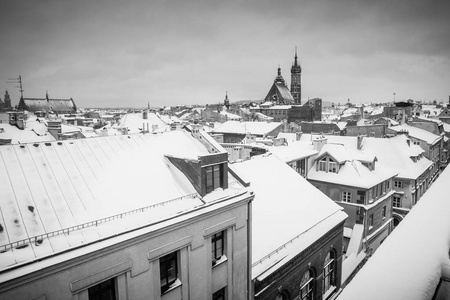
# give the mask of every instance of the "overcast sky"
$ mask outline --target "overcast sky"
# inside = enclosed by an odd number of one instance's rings
[[[5,82],[21,73],[25,97],[44,97],[47,89],[51,98],[73,98],[78,107],[146,107],[148,102],[152,106],[217,103],[222,102],[227,91],[231,102],[246,99],[260,100],[266,96],[280,66],[284,78],[290,85],[290,70],[296,46],[302,69],[302,102],[314,97],[333,102],[383,102],[392,101],[395,93],[396,100],[448,101],[450,93],[450,0],[369,1],[351,0],[308,1],[228,0],[217,1],[157,0],[139,1],[3,0],[0,12],[0,97],[3,101],[5,89],[10,92],[14,106],[18,103],[19,93],[15,85]]]

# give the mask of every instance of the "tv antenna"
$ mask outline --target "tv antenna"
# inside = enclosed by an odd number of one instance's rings
[[[19,88],[19,90],[21,94],[21,98],[23,98],[23,93],[24,91],[22,87],[22,82],[21,75],[19,75],[18,78],[8,78],[9,81],[5,82],[8,83],[18,84],[20,85],[15,87]]]

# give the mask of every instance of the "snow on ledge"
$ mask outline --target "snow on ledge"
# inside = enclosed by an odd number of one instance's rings
[[[448,215],[450,210],[450,169],[446,169],[437,180],[424,195],[418,203],[373,255],[366,264],[339,296],[337,300],[347,300],[360,299],[363,294],[365,299],[432,299],[434,293],[441,277],[446,275],[442,271],[449,262],[450,230],[450,219]]]

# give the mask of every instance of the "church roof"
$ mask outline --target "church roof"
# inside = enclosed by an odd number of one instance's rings
[[[35,112],[38,111],[53,111],[59,113],[71,113],[76,111],[76,107],[73,99],[57,99],[35,98],[24,98],[25,105],[29,107],[27,110]]]

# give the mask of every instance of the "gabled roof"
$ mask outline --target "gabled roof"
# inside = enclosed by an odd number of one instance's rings
[[[345,219],[347,215],[343,212],[341,207],[309,183],[285,163],[272,155],[259,156],[242,162],[231,164],[251,182],[251,187],[255,192],[255,199],[252,205],[253,212],[252,237],[252,277],[265,276],[270,272],[270,268],[276,265],[280,266],[315,242]]]
[[[360,151],[353,150],[342,145],[332,144],[326,144],[323,147],[318,156],[314,165],[309,171],[307,178],[311,180],[326,182],[348,186],[364,188],[370,188],[398,174],[388,166],[377,163],[374,170],[371,170],[362,163],[369,162],[373,162],[377,159],[374,155]],[[339,173],[320,171],[315,167],[319,159],[325,155],[329,155],[333,158],[340,164]]]

